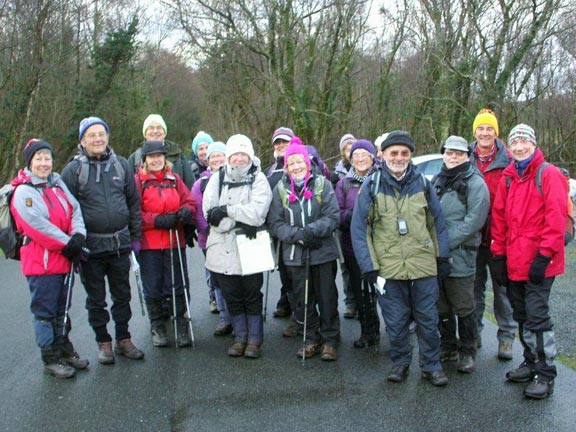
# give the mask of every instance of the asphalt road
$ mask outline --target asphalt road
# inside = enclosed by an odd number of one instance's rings
[[[356,320],[342,320],[342,341],[337,362],[327,363],[313,357],[304,364],[294,355],[301,341],[282,338],[281,331],[289,322],[270,317],[280,290],[276,272],[270,279],[270,293],[262,359],[230,359],[225,354],[231,338],[216,338],[212,335],[218,316],[208,313],[207,290],[203,279],[201,254],[196,248],[188,251],[192,285],[193,319],[197,349],[155,348],[151,346],[147,319],[142,317],[135,290],[131,326],[134,342],[147,353],[144,361],[136,362],[119,357],[113,366],[99,365],[96,360],[96,346],[84,307],[85,294],[80,281],[76,283],[71,314],[74,326],[71,337],[78,351],[91,362],[89,369],[68,380],[59,380],[43,374],[39,351],[34,341],[27,286],[16,261],[0,260],[1,293],[0,312],[0,331],[3,346],[0,362],[1,431],[241,431],[355,431],[390,430],[395,432],[442,431],[576,431],[576,372],[560,365],[554,396],[544,401],[526,400],[522,394],[523,385],[505,383],[504,373],[521,361],[520,346],[515,343],[515,359],[511,362],[499,361],[495,356],[497,348],[494,325],[487,321],[477,371],[471,375],[458,374],[453,364],[446,368],[450,382],[446,388],[435,388],[420,379],[416,349],[410,376],[404,384],[388,384],[385,378],[391,364],[386,352],[389,343],[384,335],[379,350],[357,350],[350,346],[360,331]]]

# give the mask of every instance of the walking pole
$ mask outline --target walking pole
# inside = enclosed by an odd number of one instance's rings
[[[302,354],[302,363],[305,364],[306,350],[307,323],[308,305],[309,283],[309,272],[310,252],[308,248],[304,248],[305,270],[305,275],[306,275],[304,291],[304,320],[303,331]]]
[[[177,342],[178,338],[178,334],[176,314],[176,293],[175,280],[174,267],[173,244],[173,229],[169,229],[170,241],[170,266],[171,274],[172,294],[173,316],[172,318],[174,331],[175,341],[175,346],[178,347],[178,343]]]
[[[69,320],[69,309],[71,300],[72,284],[74,269],[74,262],[71,263],[70,271],[67,276],[67,289],[65,309],[64,319],[64,323],[62,331],[62,336],[66,336],[66,332],[67,324]]]
[[[267,307],[268,299],[269,287],[270,271],[268,271],[266,277],[265,295],[264,298],[264,313],[263,320],[265,323],[267,316]]]
[[[131,251],[130,258],[131,265],[131,269],[133,272],[136,280],[139,299],[141,307],[142,316],[145,316],[144,304],[143,295],[143,284],[140,270],[140,266],[134,251]]]
[[[195,350],[195,341],[192,323],[188,292],[187,279],[185,273],[181,250],[179,237],[178,235],[178,231],[176,231],[176,239],[179,259],[181,271],[181,274],[185,299],[188,316],[188,321],[190,333],[192,344],[193,349]]]

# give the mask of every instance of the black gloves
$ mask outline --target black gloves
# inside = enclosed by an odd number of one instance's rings
[[[312,250],[318,249],[322,247],[322,240],[319,238],[314,236],[312,229],[308,227],[303,227],[302,232],[303,239],[302,241],[303,247]]]
[[[507,263],[506,256],[502,255],[493,257],[492,268],[492,275],[496,283],[501,286],[508,286],[508,278]]]
[[[236,222],[236,228],[239,228],[241,233],[247,235],[245,236],[249,239],[255,239],[257,235],[257,227],[253,226],[240,222]]]
[[[61,251],[62,255],[69,259],[71,261],[75,263],[81,262],[82,254],[82,248],[84,244],[85,240],[85,236],[81,234],[77,233],[73,234],[68,242]]]
[[[377,283],[377,279],[379,275],[379,271],[378,270],[374,270],[372,271],[366,272],[362,274],[362,278],[371,285],[373,285]]]
[[[176,228],[178,221],[178,215],[174,213],[167,213],[160,215],[156,216],[154,223],[155,228],[160,229],[164,229],[168,230]]]
[[[437,260],[437,271],[440,282],[442,282],[449,277],[451,271],[451,267],[450,258],[444,257],[437,257],[436,262]]]
[[[529,278],[531,283],[539,285],[543,282],[545,278],[545,274],[547,267],[551,260],[552,259],[543,255],[538,252],[536,256],[529,269]]]
[[[184,225],[189,224],[192,220],[193,215],[192,211],[185,207],[183,207],[179,209],[177,213],[178,219],[179,222]]]
[[[212,209],[208,210],[207,215],[207,220],[210,225],[214,226],[218,226],[222,220],[222,219],[228,215],[226,205],[222,205],[222,206],[212,208]]]
[[[199,240],[196,232],[196,228],[194,225],[190,224],[186,224],[182,226],[184,232],[186,245],[191,248],[194,247],[194,242]]]

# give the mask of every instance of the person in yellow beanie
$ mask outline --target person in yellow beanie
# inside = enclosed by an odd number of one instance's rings
[[[481,348],[481,332],[483,328],[483,316],[485,308],[485,294],[488,275],[487,266],[490,272],[494,296],[493,311],[498,324],[497,336],[499,343],[497,357],[502,360],[512,360],[512,347],[517,329],[517,325],[512,317],[512,308],[506,293],[506,287],[498,284],[493,277],[493,265],[490,247],[492,239],[490,225],[492,207],[503,170],[509,165],[512,158],[506,147],[505,143],[499,138],[499,125],[495,113],[489,109],[482,109],[474,119],[472,131],[475,139],[470,146],[471,153],[470,160],[483,175],[490,194],[490,211],[487,221],[482,230],[482,239],[477,256],[475,281],[474,286],[476,307],[475,314],[477,321],[478,332],[477,347]]]

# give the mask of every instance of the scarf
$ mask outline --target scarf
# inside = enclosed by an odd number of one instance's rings
[[[461,177],[461,174],[469,170],[471,164],[469,160],[453,168],[449,169],[443,164],[442,168],[435,181],[434,184],[438,197],[441,198],[443,195],[456,180]]]

